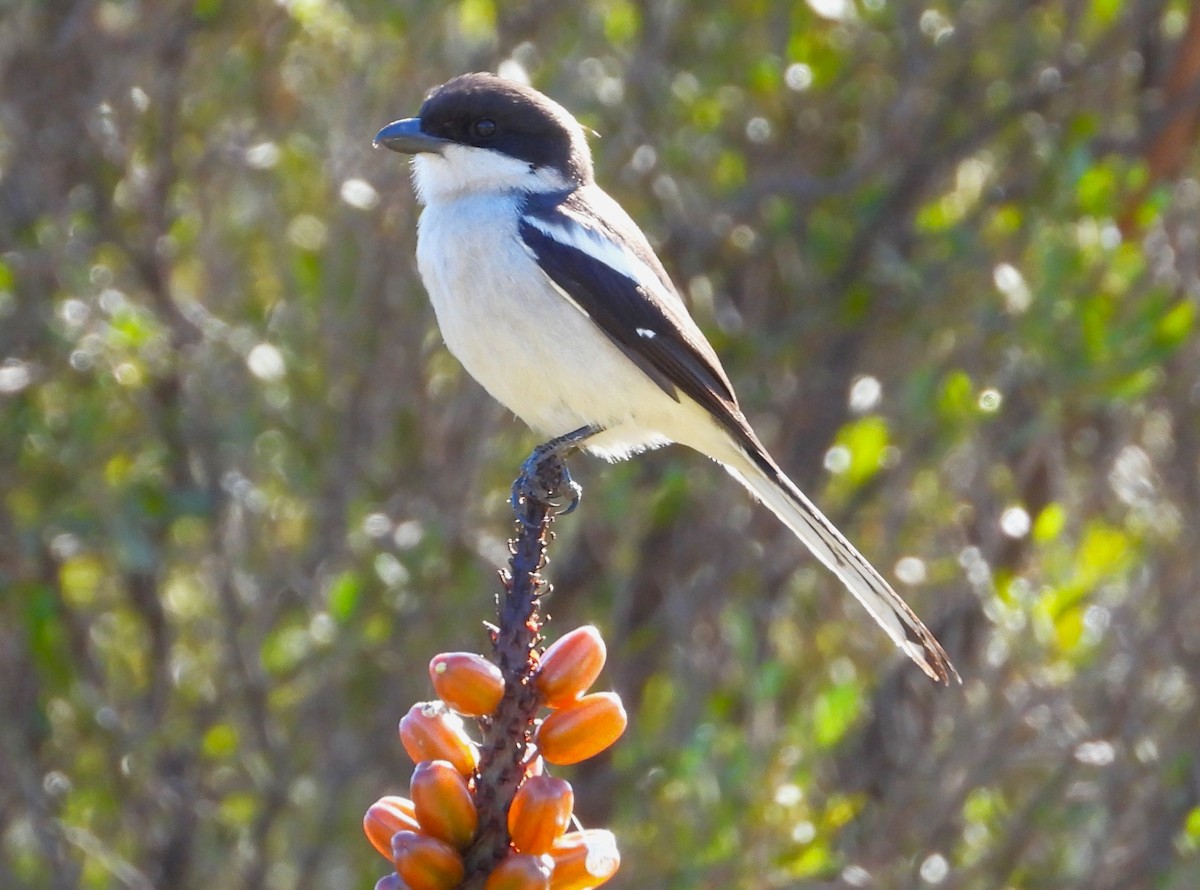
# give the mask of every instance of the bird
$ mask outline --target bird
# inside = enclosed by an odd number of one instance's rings
[[[538,434],[549,438],[546,450],[585,451],[612,461],[672,443],[683,444],[720,464],[786,525],[862,604],[891,640],[935,682],[959,678],[940,642],[884,578],[786,475],[750,426],[721,363],[640,227],[596,182],[585,128],[561,104],[526,84],[484,71],[457,76],[427,92],[416,116],[393,121],[378,131],[373,144],[410,155],[413,187],[421,209],[417,225],[417,266],[447,349],[486,391]]]

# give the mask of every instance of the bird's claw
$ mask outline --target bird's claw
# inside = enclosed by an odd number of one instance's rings
[[[510,506],[519,516],[522,503],[532,501],[555,509],[556,515],[565,515],[574,511],[580,502],[582,489],[572,478],[561,456],[555,451],[538,449],[523,463],[520,474],[513,485],[510,497]]]
[[[565,486],[570,494],[569,502],[565,508],[557,509],[557,515],[568,515],[575,511],[580,502],[582,494],[582,488],[571,478],[564,465],[565,479]]]
[[[565,457],[579,449],[582,442],[600,431],[599,427],[585,426],[558,437],[537,447],[522,465],[520,474],[514,483],[510,497],[510,506],[523,523],[527,523],[521,508],[521,504],[531,502],[554,508],[556,515],[568,515],[576,509],[581,499],[582,489],[573,479],[565,463]]]

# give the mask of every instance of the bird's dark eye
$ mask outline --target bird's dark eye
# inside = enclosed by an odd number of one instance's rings
[[[471,126],[471,132],[473,137],[480,139],[485,139],[489,138],[495,134],[497,130],[495,122],[490,119],[481,119],[474,122]]]

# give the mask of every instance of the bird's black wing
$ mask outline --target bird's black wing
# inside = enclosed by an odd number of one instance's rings
[[[731,385],[713,349],[691,319],[684,304],[641,231],[608,196],[601,214],[585,194],[578,192],[531,195],[523,205],[519,233],[528,250],[559,291],[594,322],[606,336],[667,393],[678,401],[682,392],[704,407],[741,439],[748,431]]]

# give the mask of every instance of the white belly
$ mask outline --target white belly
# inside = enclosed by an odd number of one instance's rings
[[[466,369],[490,394],[540,434],[551,438],[591,424],[607,431],[588,443],[589,450],[612,458],[675,441],[698,445],[688,433],[698,425],[712,429],[708,414],[686,398],[683,405],[671,398],[609,341],[593,321],[557,292],[525,249],[515,229],[517,214],[501,204],[505,199],[468,196],[424,209],[419,224],[417,262],[446,345]]]

